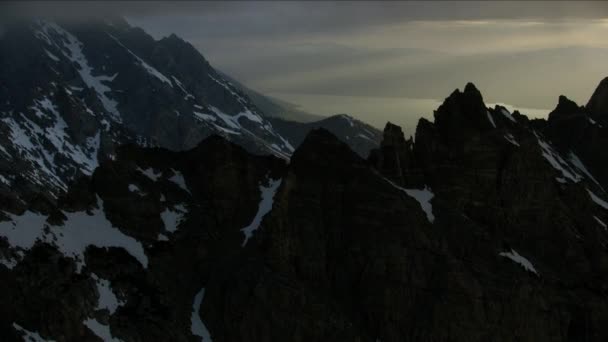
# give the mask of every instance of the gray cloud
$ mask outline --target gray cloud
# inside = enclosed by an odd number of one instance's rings
[[[592,89],[603,76],[608,44],[605,38],[608,34],[608,2],[556,1],[526,2],[522,1],[462,2],[453,1],[323,2],[269,1],[219,2],[205,1],[167,2],[159,1],[55,2],[41,1],[37,2],[0,2],[0,18],[51,17],[67,20],[87,20],[93,17],[122,15],[157,38],[175,33],[193,44],[217,67],[256,89],[270,93],[313,94],[384,98],[423,98],[440,99],[468,81],[476,82],[488,100],[535,108],[551,108],[559,94],[564,93],[581,102],[585,102]],[[344,113],[351,109],[346,104]]]
[[[540,1],[425,1],[352,2],[348,1],[324,2],[271,1],[81,1],[18,1],[0,3],[0,7],[4,16],[52,16],[75,19],[119,14],[136,18],[178,16],[195,16],[201,18],[209,17],[219,22],[220,19],[237,17],[243,20],[242,24],[255,23],[256,31],[274,32],[281,28],[285,30],[327,31],[343,28],[351,29],[365,26],[417,20],[469,20],[492,19],[531,19],[560,20],[566,18],[605,18],[608,14],[608,4],[600,1],[558,1],[554,2]]]

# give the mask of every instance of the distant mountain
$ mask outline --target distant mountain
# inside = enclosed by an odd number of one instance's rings
[[[322,128],[332,133],[362,157],[366,159],[371,150],[378,147],[382,139],[382,132],[371,126],[353,118],[345,114],[339,114],[318,121],[303,123],[288,121],[277,118],[270,118],[269,120],[277,131],[290,142],[291,145],[297,148],[311,131],[318,128]]]
[[[135,141],[144,146],[159,146],[174,150],[190,149],[210,135],[219,134],[255,153],[272,154],[288,159],[293,150],[287,141],[276,132],[250,99],[215,70],[194,47],[174,35],[156,41],[141,29],[132,27],[120,18],[75,25],[45,21],[22,22],[8,25],[0,39],[0,128],[3,134],[0,140],[0,172],[3,176],[0,186],[0,195],[8,201],[46,189],[52,197],[67,189],[67,183],[81,175],[90,175],[100,160],[113,158],[115,146]]]
[[[469,84],[452,92],[436,110],[433,121],[420,119],[414,139],[406,139],[400,127],[387,123],[380,146],[365,160],[325,128],[312,128],[289,159],[251,153],[223,137],[212,135],[187,152],[152,148],[133,143],[115,148],[112,158],[103,159],[90,176],[80,178],[55,200],[41,196],[22,204],[0,201],[0,336],[2,341],[42,340],[55,341],[449,341],[608,341],[608,192],[601,158],[605,158],[606,117],[603,106],[593,107],[594,115],[563,97],[548,120],[532,120],[499,106],[488,108],[478,88]],[[348,122],[348,116],[335,116],[331,120]],[[594,154],[581,154],[587,146]]]
[[[230,82],[249,97],[254,105],[262,111],[263,115],[269,118],[275,118],[297,122],[311,122],[321,120],[324,118],[323,116],[309,113],[298,109],[297,105],[268,96],[251,89],[236,80],[225,74],[221,74]]]

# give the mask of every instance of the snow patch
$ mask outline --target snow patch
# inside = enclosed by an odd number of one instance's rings
[[[214,81],[224,88],[234,96],[237,100],[238,101],[246,107],[247,103],[248,102],[244,99],[238,94],[230,87],[224,81],[217,79],[210,74],[207,75]]]
[[[608,202],[605,201],[596,195],[591,191],[588,188],[587,191],[589,194],[593,202],[594,202],[603,208],[608,210]]]
[[[179,81],[174,75],[171,76],[174,81],[182,91],[185,94],[184,99],[184,100],[193,99],[195,98],[192,94],[185,90],[185,89],[181,81]]]
[[[151,66],[125,46],[115,37],[108,33],[109,36],[118,44],[122,47],[133,57],[134,57],[141,67],[149,74],[163,82],[166,83],[173,88],[172,82],[164,75],[158,71],[158,70]]]
[[[52,53],[45,49],[45,51],[48,57],[56,62],[58,62],[60,59],[56,56],[52,54]]]
[[[50,226],[46,221],[46,216],[29,211],[20,216],[6,213],[12,220],[0,222],[0,236],[5,236],[12,247],[28,250],[38,241],[45,242],[56,246],[59,251],[66,256],[74,259],[79,273],[84,263],[84,252],[88,246],[107,247],[116,247],[124,249],[141,263],[143,267],[147,269],[148,261],[141,243],[112,226],[111,222],[107,219],[103,210],[103,201],[98,197],[96,209],[92,210],[91,216],[85,212],[63,212],[67,219],[62,226]]]
[[[41,337],[38,333],[34,332],[32,332],[22,327],[18,324],[17,323],[13,323],[12,325],[14,329],[23,334],[23,341],[34,342],[55,342],[52,340],[47,340]]]
[[[502,109],[500,110],[503,115],[504,116],[511,121],[515,123],[517,123],[517,121],[516,120],[508,110],[504,108],[500,108]]]
[[[83,324],[88,328],[97,336],[104,342],[121,342],[121,340],[113,337],[110,331],[110,327],[108,325],[104,325],[99,322],[96,319],[91,318],[84,320]]]
[[[605,223],[600,219],[596,216],[593,216],[594,219],[606,230],[608,230],[608,225]]]
[[[112,90],[102,82],[113,81],[117,74],[110,76],[103,75],[95,76],[92,75],[93,68],[89,65],[88,61],[84,55],[82,50],[83,44],[73,35],[54,23],[45,23],[41,26],[47,35],[51,29],[64,38],[63,43],[65,49],[60,49],[64,56],[74,63],[78,65],[77,70],[83,81],[89,88],[93,88],[101,101],[103,106],[113,117],[116,121],[121,122],[121,116],[117,108],[118,102],[110,98],[105,94]]]
[[[178,186],[182,189],[190,194],[190,191],[187,186],[184,178],[181,172],[171,169],[171,170],[174,174],[169,180]]]
[[[598,182],[588,170],[582,162],[578,157],[577,155],[572,152],[570,152],[569,157],[570,162],[577,168],[581,171],[589,178],[594,181],[597,185],[601,187],[600,183]]]
[[[241,229],[245,236],[242,246],[244,247],[252,236],[254,231],[258,229],[263,218],[266,214],[272,210],[274,200],[274,196],[278,188],[282,182],[282,179],[273,180],[268,178],[269,184],[265,186],[260,184],[261,199],[258,206],[258,210],[255,216],[250,224],[246,227]]]
[[[491,112],[487,110],[486,112],[488,119],[494,128],[496,128],[497,127],[494,121]]]
[[[429,187],[425,186],[423,190],[415,189],[407,189],[399,186],[390,180],[383,177],[383,179],[397,189],[404,192],[409,196],[412,197],[418,201],[422,209],[425,213],[429,222],[433,223],[435,218],[432,210],[432,206],[431,201],[434,195]]]
[[[345,114],[343,114],[341,115],[339,116],[348,122],[347,123],[351,126],[349,127],[354,127],[355,125],[352,119],[352,118]]]
[[[135,193],[139,195],[143,195],[144,194],[137,185],[133,184],[129,184],[128,186],[128,190],[131,192]]]
[[[204,298],[205,288],[202,288],[195,296],[193,304],[191,319],[191,331],[192,335],[200,337],[202,342],[212,342],[211,336],[207,328],[200,318],[200,307]]]
[[[536,270],[530,261],[515,251],[512,248],[510,252],[503,252],[499,253],[499,255],[510,259],[516,263],[520,264],[525,270],[533,273],[537,275],[538,277],[538,274]]]
[[[184,219],[183,218],[187,211],[185,207],[181,204],[175,205],[173,210],[168,207],[160,214],[162,220],[164,224],[165,230],[172,233],[176,231],[180,222]]]
[[[575,183],[579,182],[583,178],[572,170],[568,164],[549,144],[542,140],[536,132],[534,132],[535,135],[541,148],[542,155],[554,168],[562,173],[563,177],[569,179]]]
[[[193,113],[197,119],[201,120],[202,121],[209,121],[213,122],[217,121],[217,119],[216,117],[212,115],[199,112],[195,111],[193,111]]]
[[[137,167],[137,171],[138,171],[150,179],[155,182],[159,180],[162,175],[162,172],[156,173],[156,171],[152,168],[142,169],[139,167]]]
[[[520,145],[515,139],[512,134],[508,133],[504,135],[504,138],[509,142],[514,145],[519,147]]]
[[[99,278],[96,274],[91,274],[92,278],[95,280],[99,297],[98,299],[97,310],[101,310],[105,309],[109,311],[110,315],[114,313],[118,307],[124,304],[124,302],[120,301],[111,289],[111,285],[110,281]]]
[[[356,136],[370,141],[371,141],[375,143],[376,143],[375,141],[364,134],[360,133]]]

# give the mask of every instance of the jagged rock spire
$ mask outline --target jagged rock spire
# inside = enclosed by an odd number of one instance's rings
[[[594,118],[608,118],[608,76],[601,81],[588,102],[586,108]]]

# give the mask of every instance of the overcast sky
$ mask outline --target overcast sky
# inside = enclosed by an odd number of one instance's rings
[[[378,104],[387,103],[385,116],[428,116],[432,110],[421,109],[426,113],[411,113],[407,107],[398,110],[407,98],[440,100],[472,80],[483,93],[486,101],[507,103],[520,107],[549,109],[554,107],[561,93],[584,105],[595,87],[608,73],[608,2],[525,1],[467,2],[448,1],[334,2],[259,1],[237,2],[124,2],[112,1],[80,3],[2,3],[3,14],[13,16],[29,14],[46,16],[50,13],[75,19],[114,14],[125,15],[130,23],[142,27],[156,38],[175,33],[193,44],[213,65],[261,92],[300,103],[304,108],[326,114],[338,110],[363,116],[378,125],[385,119]],[[361,101],[367,99],[376,104],[362,113]]]

